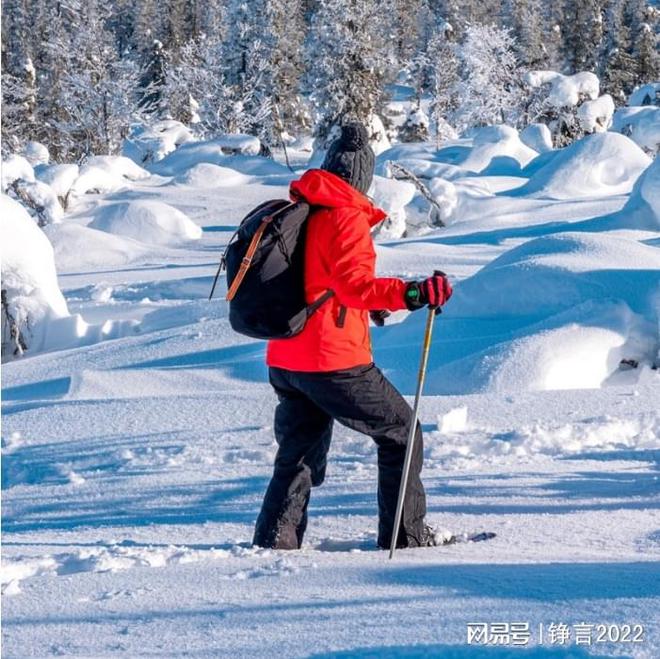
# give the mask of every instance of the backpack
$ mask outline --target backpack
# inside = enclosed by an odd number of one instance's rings
[[[309,316],[334,294],[330,288],[311,305],[306,304],[304,286],[304,255],[306,223],[310,213],[310,206],[304,202],[290,202],[283,200],[271,200],[259,205],[244,218],[226,248],[211,293],[212,297],[220,270],[226,268],[228,290],[226,298],[229,302],[229,323],[235,331],[253,338],[264,339],[288,338],[294,336],[302,331]]]

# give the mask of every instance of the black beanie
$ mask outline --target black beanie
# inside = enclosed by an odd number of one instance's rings
[[[361,123],[353,123],[342,126],[341,135],[331,143],[321,168],[340,177],[362,193],[366,194],[373,180],[375,161],[375,156],[369,144],[369,137],[366,129]]]

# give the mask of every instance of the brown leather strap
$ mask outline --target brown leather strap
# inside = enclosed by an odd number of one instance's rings
[[[272,220],[274,216],[266,216],[253,236],[253,237],[243,258],[238,272],[235,277],[226,295],[226,300],[231,301],[235,296],[250,266],[255,253],[259,245],[262,236],[267,226]]]

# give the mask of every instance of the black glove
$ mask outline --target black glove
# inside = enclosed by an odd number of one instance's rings
[[[384,310],[371,310],[369,313],[370,318],[376,326],[381,327],[385,325],[385,319],[391,315],[390,311]]]

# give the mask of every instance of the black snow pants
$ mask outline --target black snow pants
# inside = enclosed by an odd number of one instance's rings
[[[401,395],[374,364],[341,371],[312,373],[270,368],[270,381],[280,400],[275,412],[274,431],[279,447],[275,460],[274,471],[257,520],[253,543],[258,546],[282,549],[300,548],[307,523],[307,511],[311,487],[320,485],[324,479],[332,433],[333,420],[372,437],[377,445],[378,457],[378,505],[379,513],[378,546],[388,549],[390,545],[412,411]],[[426,509],[425,493],[420,479],[423,457],[422,428],[417,424],[414,450],[404,503],[402,524],[397,537],[397,547],[419,546],[422,542]]]

